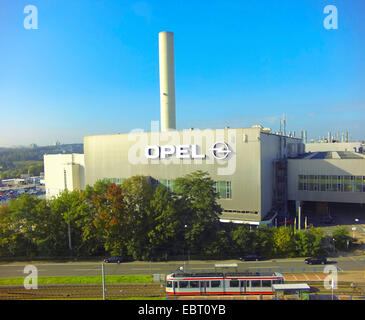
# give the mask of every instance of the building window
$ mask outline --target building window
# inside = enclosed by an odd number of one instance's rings
[[[307,175],[309,176],[302,175],[298,175],[298,190],[301,191],[325,192],[323,191],[332,192],[365,192],[365,176],[357,176],[343,175],[339,176],[337,175],[327,176],[321,175],[317,176],[315,175]]]
[[[232,197],[232,192],[231,181],[216,181],[214,184],[215,190],[217,193],[219,198],[222,199],[231,199]]]

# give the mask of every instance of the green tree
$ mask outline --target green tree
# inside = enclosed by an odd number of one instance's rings
[[[10,219],[10,210],[8,204],[1,204],[0,207],[0,257],[7,257],[14,256],[18,255],[22,247],[24,239],[22,238],[21,234],[14,229]]]
[[[136,259],[146,260],[151,258],[152,250],[152,246],[147,235],[154,226],[154,214],[151,208],[151,202],[153,198],[154,189],[148,177],[142,176],[134,176],[124,181],[122,185],[123,195],[123,200],[125,208],[125,214],[123,222],[127,228],[129,235],[126,242],[127,243],[128,253]]]
[[[349,230],[345,227],[343,226],[339,226],[341,227],[337,227],[332,233],[332,242],[335,246],[336,249],[341,250],[346,250],[348,249],[348,245],[350,242],[352,238],[351,237],[349,234]]]
[[[80,193],[82,192],[76,190],[71,192],[66,189],[61,195],[50,202],[51,215],[54,222],[59,223],[59,227],[54,230],[58,238],[53,240],[58,244],[57,251],[63,251],[64,254],[72,254],[76,256],[86,253],[83,249],[85,247],[82,235],[83,231],[83,224],[82,224],[84,212],[87,208]],[[68,250],[71,245],[72,251]],[[69,240],[69,234],[70,232],[70,239]]]
[[[22,240],[17,249],[17,253],[23,256],[32,257],[37,255],[37,247],[36,242],[38,234],[37,225],[41,222],[39,213],[38,209],[38,205],[45,200],[41,200],[26,194],[17,199],[11,200],[9,204],[9,216],[12,230],[16,232]]]
[[[285,257],[291,257],[295,255],[294,234],[292,229],[284,226],[275,230],[273,237],[273,247],[274,245],[273,251],[276,256]]]
[[[244,225],[237,225],[231,232],[231,237],[234,244],[234,251],[237,255],[242,256],[254,253],[253,243],[254,241],[254,233],[250,231],[249,227]]]
[[[152,223],[148,232],[148,238],[151,257],[159,259],[164,255],[178,255],[183,247],[183,239],[179,238],[179,230],[183,229],[183,223],[180,218],[180,213],[178,203],[171,192],[165,186],[157,186],[154,191],[153,196],[150,202],[150,210],[152,217]]]
[[[214,182],[206,172],[197,171],[175,180],[175,187],[174,191],[181,201],[181,218],[185,229],[179,231],[184,233],[184,237],[190,252],[195,253],[204,252],[204,248],[212,241],[215,241],[215,235],[218,229],[219,219],[222,209],[217,202],[218,195],[215,190]]]
[[[320,255],[324,253],[324,239],[325,239],[323,231],[319,228],[313,228],[311,229],[298,231],[295,235],[294,239],[296,252],[296,255],[301,256],[315,256]]]
[[[273,256],[274,252],[273,248],[274,246],[274,238],[275,230],[276,229],[265,226],[260,226],[255,230],[253,242],[253,246],[254,252],[264,257],[268,258],[272,256]]]

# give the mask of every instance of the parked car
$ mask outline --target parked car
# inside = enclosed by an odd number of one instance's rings
[[[327,262],[327,258],[325,257],[313,257],[311,258],[307,258],[304,260],[306,264],[326,264]]]
[[[244,261],[257,261],[262,260],[262,257],[259,255],[253,254],[249,254],[243,257],[240,257],[239,260]]]
[[[106,258],[105,257],[104,262],[109,263],[119,263],[129,261],[127,258],[119,256],[111,256],[113,257]]]

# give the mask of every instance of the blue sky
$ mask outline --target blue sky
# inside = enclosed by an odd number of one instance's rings
[[[287,114],[287,130],[298,132],[306,128],[309,137],[326,136],[328,131],[334,132],[348,130],[353,140],[365,140],[365,0],[272,0],[258,1],[248,0],[150,1],[96,0],[0,0],[0,146],[25,145],[32,143],[47,145],[57,140],[63,143],[80,143],[85,135],[128,132],[136,128],[150,130],[150,122],[159,118],[158,32],[167,30],[175,33],[176,108],[178,129],[194,128],[249,127],[258,123],[278,131],[282,114]],[[327,15],[323,12],[325,5],[335,5],[338,10],[338,30],[326,30],[322,22]],[[25,18],[24,7],[30,4],[38,8],[38,30],[26,30],[23,24]]]

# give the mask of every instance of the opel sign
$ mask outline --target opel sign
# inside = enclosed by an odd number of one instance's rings
[[[145,157],[148,159],[165,159],[171,156],[175,155],[177,159],[205,159],[206,155],[200,153],[199,146],[195,144],[191,145],[165,145],[161,146],[155,145],[149,145],[145,147]],[[219,160],[223,160],[227,158],[230,153],[232,152],[229,147],[225,142],[216,142],[213,147],[209,149],[212,153],[213,157]]]
[[[206,155],[199,154],[198,145],[168,145],[160,146],[154,145],[150,145],[145,147],[145,154],[146,158],[151,159],[164,159],[175,154],[176,158],[181,159],[205,159]]]
[[[224,142],[216,142],[212,148],[209,150],[211,150],[214,157],[219,160],[223,160],[227,158],[228,156],[232,151],[230,150],[228,145]]]

